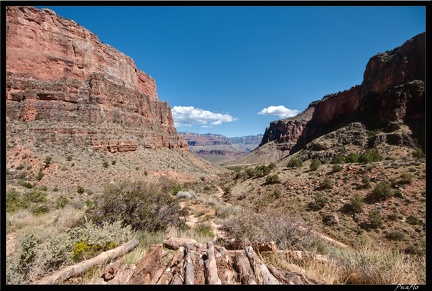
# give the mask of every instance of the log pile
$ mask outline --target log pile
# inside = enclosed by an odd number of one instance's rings
[[[233,251],[227,250],[223,247],[215,246],[211,241],[204,245],[192,240],[169,238],[161,244],[153,245],[141,261],[127,284],[141,285],[145,284],[168,285],[180,285],[184,284],[193,285],[207,284],[212,285],[228,284],[235,285],[280,285],[289,284],[294,285],[317,284],[322,284],[300,273],[286,271],[271,265],[266,266],[255,252],[252,247],[248,246],[240,251]],[[161,263],[161,260],[167,253],[163,251],[163,247],[176,250],[171,260],[165,265]]]

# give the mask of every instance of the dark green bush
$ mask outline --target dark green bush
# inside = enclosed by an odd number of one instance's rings
[[[105,222],[121,221],[124,226],[130,225],[133,230],[146,230],[150,232],[163,231],[170,225],[182,228],[185,224],[184,219],[180,217],[180,207],[176,199],[168,192],[162,190],[159,184],[154,184],[138,181],[140,182],[123,182],[117,185],[108,185],[104,190],[103,194],[96,198],[94,206],[90,208],[86,211],[86,215],[89,220],[93,221],[96,225],[100,225]]]
[[[332,170],[332,172],[336,173],[337,172],[341,171],[343,169],[342,166],[338,164],[334,164]]]
[[[280,179],[278,175],[276,174],[272,175],[267,176],[266,181],[267,184],[271,184],[280,183]]]
[[[345,162],[345,161],[344,157],[338,154],[337,154],[333,155],[333,156],[331,160],[331,164],[340,164]]]
[[[331,189],[333,187],[333,183],[331,179],[327,177],[321,182],[320,187],[323,189]]]
[[[287,167],[294,168],[301,167],[303,166],[303,162],[299,159],[298,158],[294,158],[292,159],[288,162]]]
[[[371,186],[370,181],[371,181],[369,176],[366,175],[362,177],[362,183],[364,188],[370,188]]]
[[[318,159],[314,159],[311,161],[310,168],[309,166],[310,170],[314,171],[318,169],[321,164],[321,163]]]
[[[424,158],[426,156],[422,149],[422,148],[419,147],[415,149],[412,153],[412,157],[417,158],[417,159]]]
[[[365,152],[361,153],[358,159],[358,162],[365,164],[373,162],[381,161],[384,158],[376,151],[366,150]]]
[[[86,191],[85,190],[82,186],[78,186],[77,189],[77,193],[82,194]]]
[[[352,153],[348,154],[345,158],[345,162],[348,163],[357,163],[359,158],[359,155],[356,153]]]
[[[71,202],[70,201],[67,197],[66,197],[62,195],[56,199],[56,209],[59,209],[64,207]]]
[[[357,213],[361,213],[363,209],[364,202],[362,197],[358,194],[356,193],[350,198],[350,202],[346,204],[345,205],[346,210],[350,212]]]
[[[390,240],[392,240],[399,241],[404,240],[405,236],[404,236],[403,232],[402,232],[398,230],[392,230],[392,231],[386,234],[385,237]]]
[[[372,193],[374,199],[379,200],[385,200],[389,198],[393,195],[393,192],[389,183],[385,181],[382,181],[375,186]]]
[[[329,199],[321,192],[317,192],[315,195],[314,200],[308,204],[308,208],[313,211],[317,211],[322,209],[328,203]]]
[[[381,227],[383,224],[383,220],[379,212],[375,211],[371,213],[368,218],[368,226],[371,228],[375,229]]]

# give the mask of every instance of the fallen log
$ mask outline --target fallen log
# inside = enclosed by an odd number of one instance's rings
[[[185,272],[185,282],[183,282],[187,285],[194,285],[194,265],[192,260],[193,252],[191,245],[192,244],[188,244],[185,250],[186,251],[185,260],[185,268],[184,266]]]
[[[249,247],[245,247],[245,252],[248,258],[254,272],[255,276],[257,279],[259,284],[270,285],[280,285],[280,282],[273,276],[254,251],[252,247],[248,246]]]
[[[291,272],[283,270],[278,269],[271,264],[270,263],[267,267],[274,277],[276,277],[282,284],[297,285],[306,285],[323,284],[319,282],[310,278],[303,274],[295,272]]]
[[[208,242],[207,245],[208,250],[207,253],[207,259],[205,262],[205,268],[206,284],[222,284],[220,278],[218,277],[217,270],[216,261],[214,251],[214,247],[212,242]]]
[[[158,280],[161,275],[157,272],[162,266],[160,259],[166,255],[166,252],[164,252],[161,244],[151,246],[149,250],[145,256],[141,261],[138,266],[131,278],[128,284],[150,284],[156,276]]]
[[[53,274],[36,281],[32,284],[46,284],[50,285],[61,284],[65,280],[71,277],[79,274],[87,270],[96,265],[101,265],[106,263],[117,257],[121,256],[125,254],[133,249],[138,246],[139,242],[138,239],[133,239],[125,244],[114,249],[104,252],[97,256],[91,259],[83,261],[77,264],[70,266],[58,271]]]
[[[174,276],[173,272],[175,271],[178,264],[182,264],[183,260],[184,252],[184,247],[179,247],[177,251],[171,260],[166,266],[165,270],[155,284],[160,285],[169,285],[172,280]]]
[[[241,283],[244,285],[256,285],[257,283],[254,273],[250,265],[250,263],[244,252],[240,253],[237,253],[234,259],[234,265],[233,265],[235,269],[239,274]]]

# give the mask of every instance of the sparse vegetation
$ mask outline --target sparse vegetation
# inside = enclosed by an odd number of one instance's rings
[[[303,162],[299,159],[297,158],[293,158],[288,162],[287,167],[292,168],[296,168],[301,167],[303,166]]]
[[[372,193],[372,198],[376,199],[377,200],[385,200],[389,198],[393,195],[393,192],[389,183],[385,181],[382,181],[375,186]]]
[[[313,159],[311,162],[309,169],[312,171],[316,171],[319,167],[321,164],[321,162],[317,159]]]

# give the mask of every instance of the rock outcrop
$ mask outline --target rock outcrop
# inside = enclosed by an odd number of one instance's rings
[[[26,122],[26,128],[42,141],[69,143],[86,146],[98,150],[106,150],[111,152],[134,151],[137,147],[187,150],[187,143],[175,128],[169,104],[158,99],[155,80],[144,72],[138,70],[133,60],[109,45],[102,43],[96,35],[73,21],[57,16],[52,10],[23,6],[8,6],[6,13],[6,110],[8,122]]]
[[[365,125],[368,130],[380,129],[386,133],[386,141],[395,144],[408,144],[422,147],[425,151],[425,33],[420,33],[400,46],[392,50],[377,54],[370,59],[366,67],[362,84],[354,86],[350,89],[345,91],[327,95],[321,99],[310,104],[308,108],[297,116],[272,122],[265,131],[261,146],[273,140],[277,145],[277,149],[293,153],[301,149],[308,143],[320,136],[353,122],[360,122]],[[402,125],[407,125],[411,132],[408,136],[392,136],[393,132]]]

